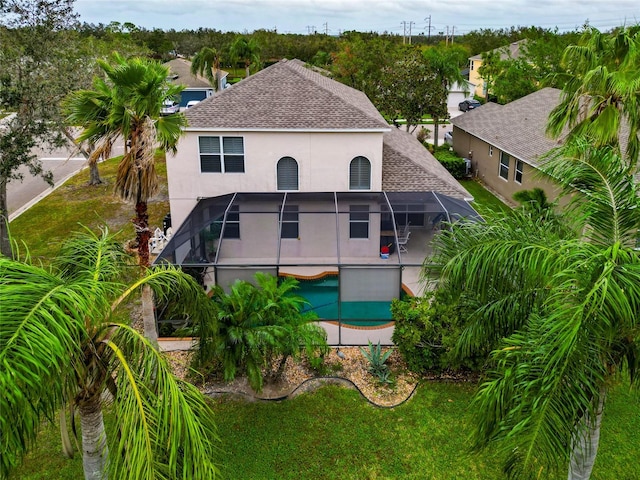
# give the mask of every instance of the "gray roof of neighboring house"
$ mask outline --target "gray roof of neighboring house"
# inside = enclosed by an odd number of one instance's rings
[[[524,39],[512,43],[508,45],[497,48],[488,52],[484,52],[468,58],[471,60],[482,60],[482,55],[488,53],[492,52],[496,52],[500,53],[500,59],[504,60],[508,58],[518,58],[520,54],[520,49],[527,40],[528,39]]]
[[[203,101],[185,113],[189,123],[189,129],[215,128],[230,129],[287,129],[300,130],[304,129],[325,130],[384,130],[390,127],[364,93],[328,78],[306,67],[304,63],[298,60],[283,60],[249,77]]]
[[[214,88],[207,79],[199,75],[195,76],[191,73],[191,62],[183,58],[176,58],[163,64],[170,68],[170,81],[177,85],[184,85],[188,88]],[[223,77],[228,75],[228,72],[221,70]]]
[[[558,146],[559,142],[546,136],[545,131],[548,118],[551,111],[560,101],[560,90],[552,88],[545,88],[505,105],[499,105],[495,103],[488,103],[452,119],[451,123],[456,127],[461,129],[493,146],[534,166],[538,166],[538,158],[553,148]]]
[[[383,191],[435,191],[458,199],[469,199],[473,198],[466,190],[414,136],[393,127],[390,132],[385,132],[383,139],[383,154],[382,187]]]

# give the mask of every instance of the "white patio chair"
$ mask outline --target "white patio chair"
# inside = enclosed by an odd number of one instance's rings
[[[404,253],[408,253],[407,246],[407,244],[409,240],[411,232],[409,231],[408,230],[405,236],[400,236],[398,239],[398,248],[400,252]]]

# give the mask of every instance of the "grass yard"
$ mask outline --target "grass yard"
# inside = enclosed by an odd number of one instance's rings
[[[236,401],[226,397],[213,400],[221,442],[220,461],[223,474],[226,479],[401,479],[494,479],[505,478],[500,469],[500,459],[490,452],[474,455],[467,453],[470,417],[469,404],[474,386],[466,384],[430,382],[420,386],[415,396],[405,404],[392,409],[374,408],[354,391],[334,386],[328,386],[288,401],[268,403]],[[621,385],[611,394],[604,418],[600,450],[592,478],[596,480],[630,480],[640,478],[640,466],[637,461],[637,453],[640,449],[640,400]],[[39,442],[39,448],[30,454],[14,478],[31,480],[56,478],[61,480],[81,478],[82,463],[80,459],[67,460],[62,457],[57,426],[45,428]],[[557,476],[541,475],[546,479],[565,479],[567,474],[561,471]]]
[[[88,171],[82,171],[10,223],[11,236],[18,242],[21,250],[25,244],[33,258],[49,258],[56,253],[59,245],[72,232],[81,230],[83,225],[94,230],[108,224],[111,233],[119,232],[117,238],[124,242],[135,238],[135,231],[130,219],[135,216],[134,205],[123,202],[112,193],[120,156],[99,164],[100,174],[105,184],[98,186],[88,186]],[[160,191],[148,204],[149,225],[153,228],[162,226],[162,221],[169,209],[166,176],[166,166],[164,154],[157,153],[156,167],[160,180]]]
[[[475,180],[459,180],[460,184],[474,197],[474,201],[472,205],[481,215],[489,210],[507,213],[511,211],[511,208],[485,188],[482,184]]]

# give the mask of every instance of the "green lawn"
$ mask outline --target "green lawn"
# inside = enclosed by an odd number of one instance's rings
[[[18,242],[21,250],[25,244],[34,258],[50,258],[57,250],[59,244],[72,232],[80,230],[83,225],[94,230],[106,224],[112,233],[119,232],[117,239],[124,241],[135,238],[134,228],[130,220],[135,215],[133,204],[127,204],[113,195],[113,187],[120,156],[99,164],[101,177],[107,183],[99,186],[88,186],[88,171],[81,172],[10,223],[11,236]],[[149,217],[149,225],[153,227],[161,227],[163,218],[169,210],[166,181],[166,165],[163,154],[157,154],[156,167],[160,180],[160,192],[148,203]]]
[[[474,201],[472,205],[481,215],[489,210],[507,213],[511,211],[511,208],[485,188],[482,184],[475,180],[460,180],[461,185],[474,197]]]
[[[466,384],[427,382],[420,386],[415,396],[404,405],[391,409],[373,407],[354,391],[332,386],[284,402],[250,403],[223,398],[213,400],[222,444],[220,456],[222,471],[226,479],[453,479],[504,479],[499,466],[501,460],[490,452],[478,456],[467,453],[470,415],[469,406],[473,386]],[[640,401],[624,387],[618,387],[609,397],[604,419],[600,450],[593,476],[594,480],[619,480],[640,478],[640,466],[637,461],[637,453],[640,449]],[[24,479],[73,479],[81,477],[81,459],[67,460],[61,457],[57,427],[48,427],[39,441],[40,448],[32,453],[14,478]],[[566,472],[556,476],[542,475],[546,479],[566,479]]]

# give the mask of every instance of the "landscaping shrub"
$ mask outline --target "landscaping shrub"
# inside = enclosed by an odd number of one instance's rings
[[[448,145],[443,148],[438,148],[434,153],[434,155],[438,160],[452,175],[455,179],[464,179],[466,172],[465,160],[449,150],[449,146]]]
[[[460,369],[478,371],[483,363],[485,356],[481,356],[457,359],[454,351],[456,344],[464,326],[464,320],[465,316],[462,309],[433,292],[429,292],[423,297],[413,297],[403,300],[393,300],[391,307],[392,316],[395,322],[395,327],[392,339],[411,371],[421,374],[431,371],[439,372],[451,369]]]

